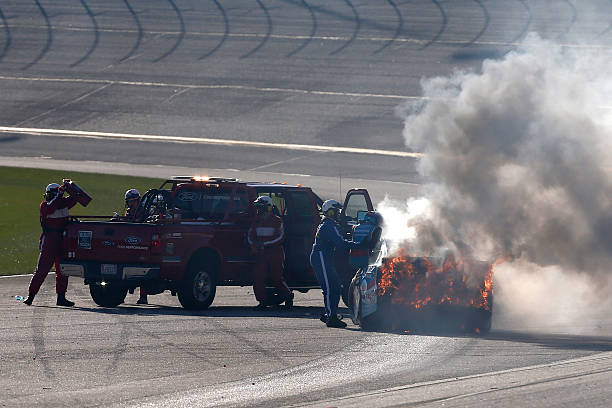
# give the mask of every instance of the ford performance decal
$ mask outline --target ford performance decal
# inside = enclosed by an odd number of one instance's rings
[[[142,241],[142,239],[138,237],[134,236],[129,236],[125,238],[125,243],[129,245],[137,245],[141,243]]]

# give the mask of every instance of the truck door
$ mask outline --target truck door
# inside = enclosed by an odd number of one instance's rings
[[[251,284],[250,273],[253,263],[252,257],[250,253],[250,247],[247,241],[247,234],[254,216],[254,210],[250,204],[255,198],[250,197],[246,189],[237,186],[232,189],[230,198],[227,204],[227,212],[222,221],[215,226],[215,234],[214,243],[216,247],[222,249],[223,260],[221,280],[236,283],[243,283]]]
[[[285,274],[288,284],[293,287],[318,285],[316,278],[310,266],[310,261],[309,259],[317,227],[320,222],[320,218],[315,200],[312,194],[305,190],[291,190],[286,193],[287,199],[287,212],[284,217],[285,233]]]
[[[359,221],[359,214],[365,212],[374,210],[370,196],[366,189],[350,189],[347,193],[344,203],[340,223],[341,229],[344,235],[345,239],[352,239],[352,232],[353,226],[357,225]],[[355,269],[349,264],[349,256],[347,252],[337,250],[335,254],[335,263],[341,283],[343,299],[347,299],[348,288],[351,280],[355,273]]]
[[[352,228],[359,222],[358,217],[360,212],[366,211],[373,211],[374,209],[371,199],[367,190],[365,189],[352,189],[348,191],[344,202],[341,220],[341,226],[346,238],[349,239],[352,237]]]

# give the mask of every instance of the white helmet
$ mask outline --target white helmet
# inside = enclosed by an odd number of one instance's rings
[[[56,183],[50,183],[52,184],[48,184],[45,191],[44,198],[47,201],[51,201],[59,192],[60,185]]]
[[[254,202],[254,204],[257,210],[258,214],[262,214],[271,213],[273,212],[274,204],[272,199],[268,196],[259,196]]]
[[[268,196],[259,196],[254,202],[255,205],[268,206],[273,206],[274,204],[272,199]]]
[[[342,205],[337,201],[332,199],[330,200],[326,200],[322,205],[321,209],[324,215],[329,217],[336,218],[340,213],[341,208],[342,210]]]
[[[140,198],[140,194],[138,190],[136,189],[130,189],[126,191],[125,195],[125,199],[126,201]]]

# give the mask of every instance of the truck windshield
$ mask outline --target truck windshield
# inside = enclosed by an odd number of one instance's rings
[[[231,196],[231,190],[226,190],[215,188],[206,188],[203,190],[185,190],[178,192],[175,201],[175,207],[181,210],[183,218],[210,219],[215,220],[219,220],[223,219],[229,204]]]

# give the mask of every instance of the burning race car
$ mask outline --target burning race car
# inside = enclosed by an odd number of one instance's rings
[[[349,291],[353,322],[366,330],[436,331],[443,331],[477,333],[484,334],[490,330],[493,300],[492,275],[492,264],[471,259],[457,260],[451,251],[445,251],[431,257],[413,256],[404,251],[393,257],[388,257],[386,244],[382,240],[372,252],[369,265],[365,268],[359,269],[350,284]]]

